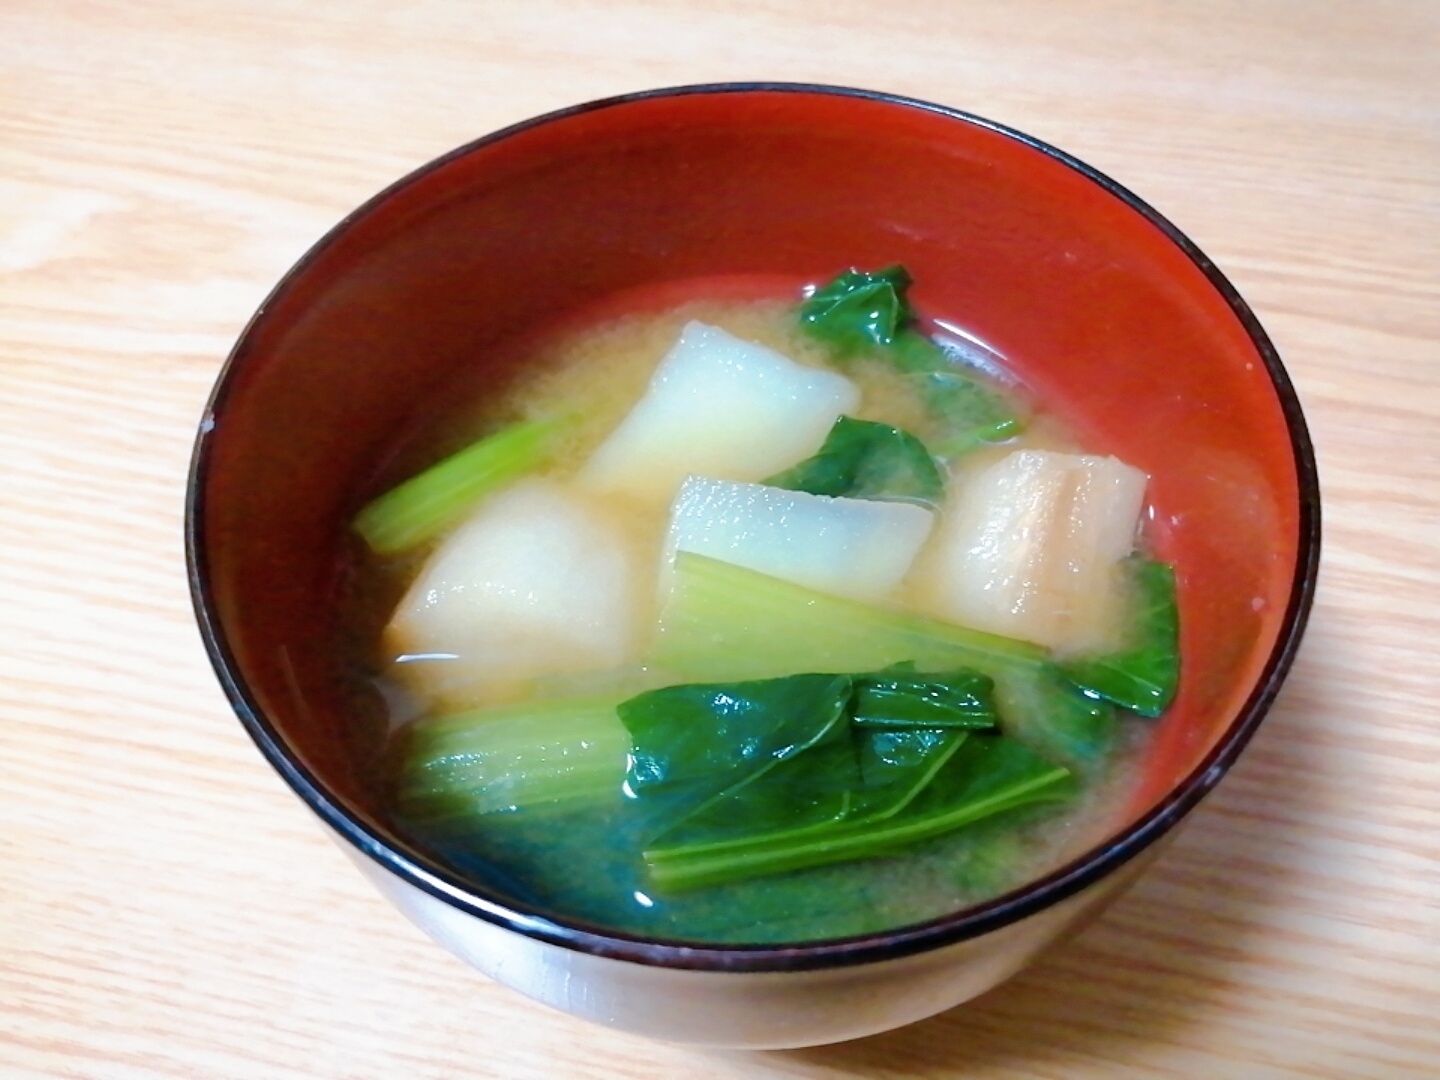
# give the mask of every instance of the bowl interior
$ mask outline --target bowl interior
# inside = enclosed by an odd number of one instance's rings
[[[197,458],[192,529],[200,602],[235,697],[297,767],[373,836],[393,842],[367,783],[368,768],[330,645],[336,554],[354,510],[373,492],[377,461],[460,370],[502,390],[506,339],[608,299],[720,276],[815,281],[846,267],[903,262],[914,274],[916,306],[982,340],[1092,447],[1138,465],[1152,475],[1153,537],[1179,570],[1183,632],[1183,690],[1165,718],[1132,813],[1137,820],[1192,773],[1232,728],[1286,631],[1302,550],[1302,491],[1277,369],[1216,282],[1170,233],[1102,180],[1021,137],[936,110],[865,96],[773,89],[652,96],[559,115],[480,142],[418,172],[349,217],[284,280],[241,338],[221,381]]]

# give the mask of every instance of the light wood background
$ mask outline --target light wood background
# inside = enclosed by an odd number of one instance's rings
[[[999,1078],[1427,1077],[1440,1075],[1440,331],[1440,6],[1426,0],[947,2],[940,0],[559,0],[302,3],[291,0],[7,0],[0,8],[0,1075],[8,1077]],[[974,111],[1066,148],[1148,198],[1213,256],[1257,309],[1295,377],[1318,447],[1327,514],[1322,587],[1305,647],[1282,699],[1244,759],[1144,881],[1083,936],[982,1000],[898,1033],[822,1050],[761,1054],[672,1049],[580,1024],[491,984],[424,940],[367,886],[266,766],[229,713],[194,631],[182,561],[181,507],[193,430],[222,357],[270,285],[335,219],[394,178],[472,137],[552,108],[641,87],[740,78],[814,80],[903,92]]]

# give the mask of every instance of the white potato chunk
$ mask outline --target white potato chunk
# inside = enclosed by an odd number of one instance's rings
[[[409,687],[432,699],[454,702],[457,692],[470,701],[486,688],[516,684],[530,678],[610,668],[632,659],[636,649],[636,561],[623,531],[585,496],[548,480],[527,480],[485,502],[477,513],[440,543],[400,603],[387,630],[386,642],[398,655],[397,670]]]
[[[923,600],[935,614],[954,622],[1068,651],[1105,646],[1112,614],[1115,564],[1133,550],[1148,477],[1142,472],[1114,458],[1034,450],[1014,451],[978,472],[952,492],[926,564],[932,583]]]
[[[694,552],[832,594],[868,600],[880,599],[896,589],[931,531],[935,515],[919,505],[821,496],[749,483],[739,483],[694,476],[686,478],[672,508],[661,578],[669,576],[676,551]],[[662,595],[668,594],[668,581],[662,580]]]
[[[658,366],[643,397],[580,470],[579,483],[598,491],[619,492],[668,506],[684,477],[693,473],[740,481],[760,480],[800,462],[819,448],[839,416],[859,405],[859,388],[839,374],[803,366],[768,348],[736,338],[725,330],[691,321]]]

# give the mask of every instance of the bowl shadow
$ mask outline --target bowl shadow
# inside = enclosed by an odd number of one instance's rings
[[[1323,671],[1337,642],[1313,629],[1275,706],[1233,771],[1189,818],[1173,843],[1139,881],[1089,928],[995,990],[947,1012],[899,1030],[846,1043],[766,1054],[776,1064],[823,1067],[829,1076],[950,1077],[1023,1064],[1028,1075],[1060,1075],[1078,1060],[1132,1062],[1145,1046],[1186,1041],[1183,1033],[1245,983],[1256,959],[1247,946],[1269,931],[1292,890],[1296,869],[1286,855],[1327,800],[1327,776],[1336,767],[1323,740]]]

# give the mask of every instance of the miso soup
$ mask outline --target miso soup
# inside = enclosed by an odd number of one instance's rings
[[[1097,844],[1120,824],[1153,721],[1174,694],[1178,662],[1174,577],[1142,535],[1145,474],[1082,447],[1008,375],[1003,356],[921,320],[904,299],[909,276],[898,267],[848,274],[803,295],[701,298],[575,325],[525,346],[520,378],[503,393],[457,385],[423,426],[401,439],[374,498],[358,515],[342,610],[343,645],[358,681],[386,703],[383,781],[395,830],[480,886],[565,921],[640,936],[714,943],[779,943],[868,934],[939,917],[1021,886]]]

